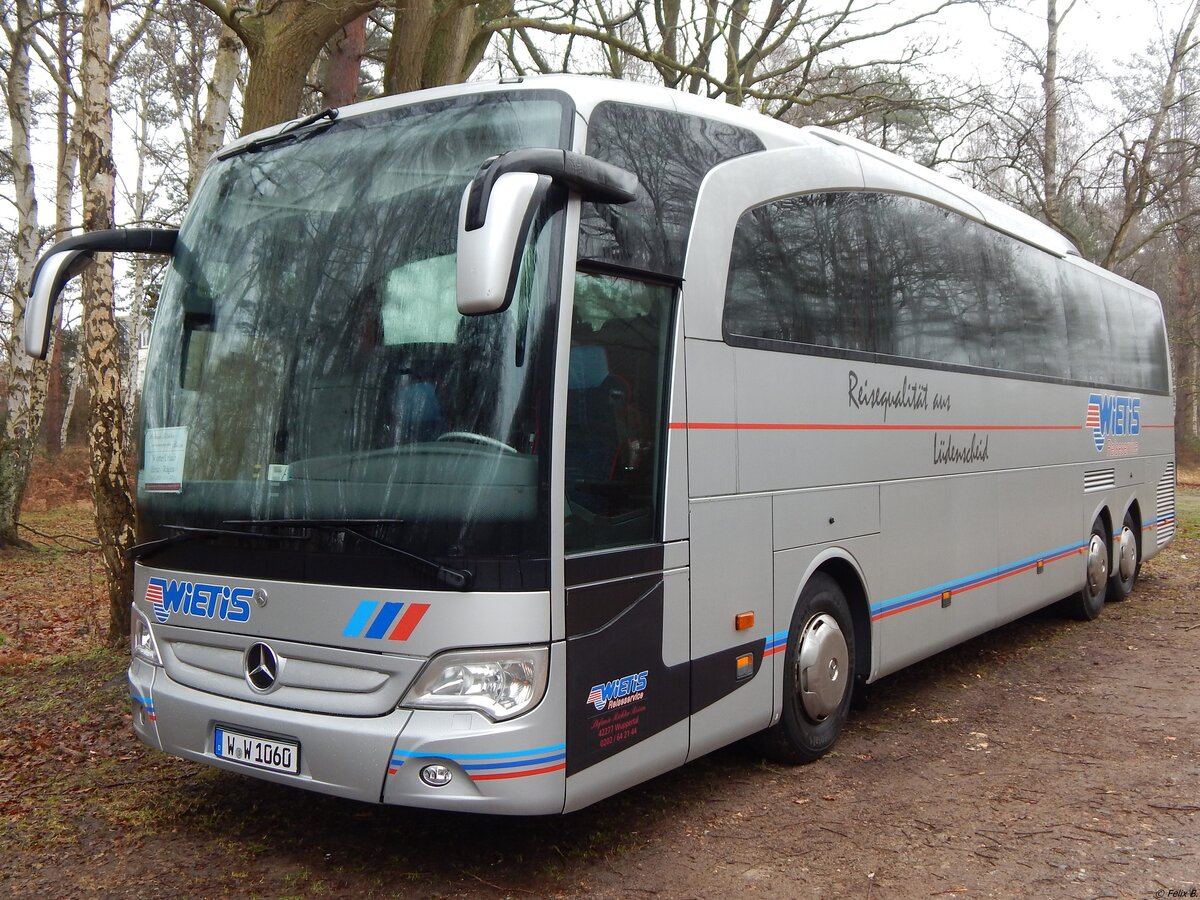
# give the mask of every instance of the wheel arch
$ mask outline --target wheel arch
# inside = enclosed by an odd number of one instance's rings
[[[1138,548],[1139,558],[1142,558],[1142,551],[1143,537],[1142,530],[1145,524],[1141,511],[1139,498],[1135,497],[1129,503],[1121,520],[1123,524],[1125,516],[1132,516],[1135,526],[1133,529]]]
[[[1085,528],[1089,531],[1094,523],[1098,520],[1101,522],[1110,538],[1110,559],[1111,557],[1111,536],[1113,532],[1114,525],[1113,515],[1109,505],[1105,502],[1098,504],[1085,524]]]
[[[797,602],[805,587],[815,574],[823,573],[834,579],[843,593],[850,608],[854,630],[855,677],[869,681],[874,671],[874,645],[868,595],[863,574],[857,562],[851,555],[841,548],[831,548],[816,558],[797,587],[793,603]]]

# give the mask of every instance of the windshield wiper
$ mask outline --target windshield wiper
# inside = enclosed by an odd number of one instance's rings
[[[333,125],[339,114],[338,108],[326,108],[318,113],[287,123],[279,131],[267,136],[253,140],[243,145],[232,147],[225,151],[217,154],[217,158],[223,160],[246,153],[255,153],[273,145],[286,141],[303,139],[322,133]],[[318,127],[302,133],[298,133],[324,119],[329,120]]]
[[[291,536],[274,534],[264,534],[238,530],[164,524],[160,528],[177,532],[171,536],[135,545],[124,552],[124,559],[135,561],[142,559],[168,546],[192,540],[214,539],[220,537],[234,537],[276,541],[305,541],[312,535],[308,534]]]
[[[354,520],[269,519],[261,520],[225,520],[223,524],[232,525],[288,527],[342,532],[350,534],[361,540],[414,562],[433,572],[439,582],[455,590],[464,591],[469,587],[473,576],[469,570],[444,566],[433,560],[368,535],[356,527],[383,524],[393,524],[395,520],[374,520],[370,519]],[[266,538],[270,535],[259,535]]]

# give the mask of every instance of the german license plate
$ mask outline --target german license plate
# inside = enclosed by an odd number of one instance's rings
[[[217,726],[214,731],[214,753],[217,757],[273,771],[298,774],[300,745],[294,742],[280,741],[241,733]]]

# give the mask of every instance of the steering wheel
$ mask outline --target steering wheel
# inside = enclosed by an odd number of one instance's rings
[[[458,441],[470,443],[476,443],[497,449],[509,453],[518,454],[516,448],[496,438],[486,435],[471,432],[453,431],[440,435],[436,440],[437,442],[450,441]]]

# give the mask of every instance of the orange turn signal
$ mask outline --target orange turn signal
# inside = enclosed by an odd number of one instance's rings
[[[735,629],[739,631],[750,629],[754,626],[755,618],[755,613],[751,611],[735,614]]]

